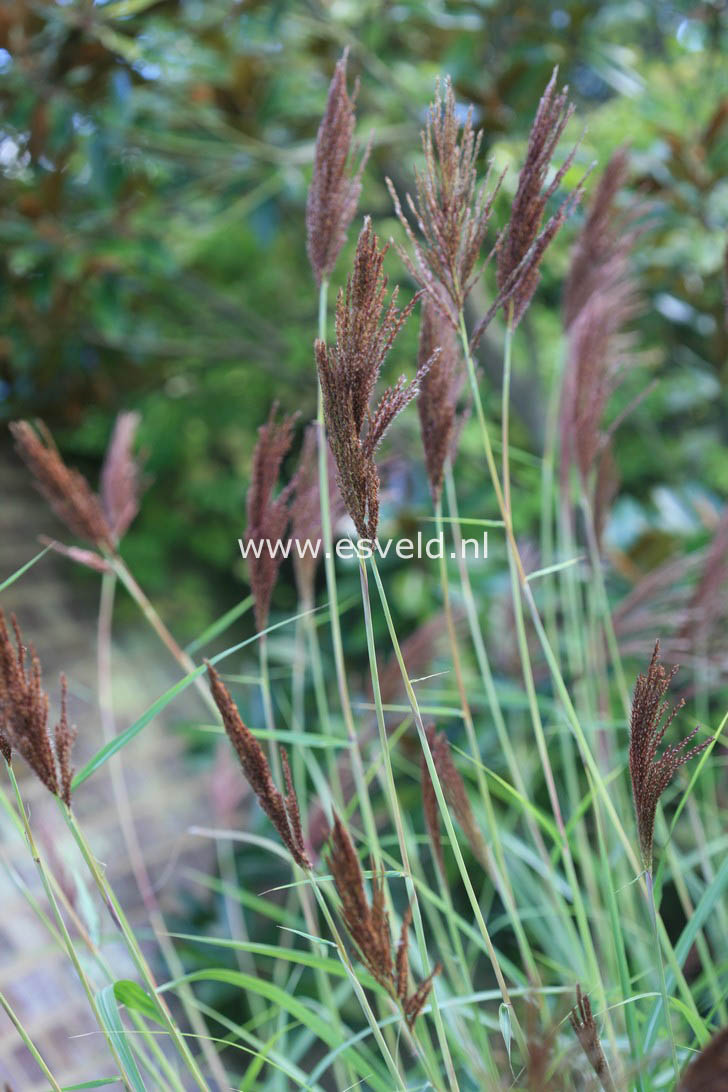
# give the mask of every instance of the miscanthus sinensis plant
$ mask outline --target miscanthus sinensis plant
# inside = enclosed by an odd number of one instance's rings
[[[650,574],[616,607],[601,535],[617,488],[617,428],[610,397],[626,374],[641,371],[634,324],[643,306],[631,256],[643,233],[644,208],[629,195],[630,155],[620,148],[590,183],[578,142],[571,140],[573,108],[555,70],[537,106],[516,178],[483,162],[483,140],[448,79],[438,82],[422,135],[422,159],[405,200],[387,180],[401,230],[393,249],[359,207],[370,143],[360,152],[345,52],[336,65],[316,143],[305,225],[319,324],[311,330],[311,386],[319,391],[317,419],[306,424],[274,407],[258,432],[247,489],[245,540],[323,538],[325,571],[320,581],[315,556],[294,565],[299,611],[280,618],[274,605],[283,557],[248,555],[250,595],[189,647],[197,652],[249,612],[252,635],[199,662],[179,646],[122,558],[121,544],[142,502],[141,462],[135,452],[136,414],[119,416],[97,492],[64,459],[45,428],[20,421],[11,426],[19,454],[71,540],[47,545],[100,575],[99,698],[107,717],[111,702],[111,623],[115,585],[120,581],[179,668],[180,680],[125,731],[107,732],[104,744],[75,772],[64,681],[59,711],[51,717],[39,660],[16,619],[0,618],[0,748],[9,779],[0,794],[6,820],[23,832],[44,891],[32,904],[78,978],[106,1043],[113,1081],[128,1089],[435,1089],[439,1090],[718,1089],[726,1080],[726,911],[725,796],[717,753],[726,718],[683,728],[696,688],[713,716],[705,681],[719,677],[722,613],[716,606],[727,580],[724,515],[711,546],[693,565]],[[226,909],[212,931],[170,935],[132,825],[122,827],[149,920],[135,932],[75,814],[73,801],[102,765],[121,752],[134,762],[134,738],[193,684],[228,747],[202,827],[217,844],[220,875],[196,878]],[[416,401],[433,522],[454,554],[438,559],[431,586],[432,617],[415,632],[401,632],[388,578],[373,555],[358,558],[362,602],[346,606],[360,616],[370,670],[365,684],[348,669],[332,543],[343,516],[363,539],[376,540],[383,522],[380,444]],[[550,376],[547,446],[541,457],[541,541],[535,561],[520,520],[510,425],[512,363],[554,238],[567,229],[574,235],[564,293],[564,358]],[[108,952],[77,931],[51,856],[38,843],[16,771],[27,766],[58,801],[58,824],[66,826],[136,978],[122,981]],[[473,515],[501,535],[503,586],[496,633],[462,556],[456,461],[463,428],[473,432],[483,508]],[[52,1089],[64,1085],[8,998],[0,997],[27,1052]],[[485,334],[504,352],[500,405],[480,374],[477,352]],[[672,660],[684,656],[691,680],[668,714],[677,667],[662,668],[657,637]],[[258,650],[258,679],[226,673],[229,658],[247,645]],[[283,626],[294,637],[269,671],[269,636]],[[417,359],[402,357],[400,331],[419,326]],[[232,777],[247,805],[241,812],[224,806]],[[473,303],[481,279],[492,287],[484,314]],[[123,813],[126,786],[116,771],[113,803]],[[342,264],[332,324],[327,289]],[[666,612],[656,599],[679,584]],[[404,371],[387,386],[391,359]],[[224,813],[230,826],[209,828]]]

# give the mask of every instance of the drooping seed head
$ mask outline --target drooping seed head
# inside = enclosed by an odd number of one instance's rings
[[[299,806],[293,786],[286,754],[281,749],[281,756],[287,796],[283,797],[275,785],[267,759],[259,743],[244,723],[228,690],[219,675],[209,662],[205,660],[210,689],[223,721],[226,732],[238,756],[244,775],[255,793],[262,809],[274,825],[284,845],[295,862],[305,870],[310,870],[311,864],[306,851],[301,825]]]
[[[97,547],[111,550],[115,549],[115,536],[107,520],[101,503],[84,476],[66,465],[47,431],[43,430],[43,440],[27,421],[17,421],[9,425],[15,441],[16,449],[34,477],[38,488],[58,517],[73,534],[88,541]]]
[[[361,865],[350,835],[339,817],[335,814],[328,863],[341,904],[341,917],[362,961],[371,974],[399,1004],[408,1026],[412,1028],[427,999],[435,976],[442,969],[438,963],[430,975],[410,993],[409,988],[408,932],[411,919],[411,907],[404,914],[395,959],[392,958],[391,935],[388,912],[386,908],[384,878],[374,873],[371,882],[372,893],[371,904],[367,899]]]
[[[353,163],[356,152],[352,145],[355,122],[355,102],[358,84],[352,96],[348,95],[346,70],[348,54],[348,48],[338,62],[329,89],[326,110],[319,128],[316,142],[313,176],[306,205],[307,248],[309,260],[318,285],[329,278],[335,267],[338,256],[345,242],[348,228],[355,214],[361,190],[362,175],[369,153],[368,145],[355,169]]]

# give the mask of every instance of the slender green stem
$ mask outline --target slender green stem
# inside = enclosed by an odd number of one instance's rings
[[[657,912],[655,904],[652,872],[649,868],[645,873],[646,889],[650,920],[653,935],[660,980],[660,989],[665,1022],[669,1039],[675,1080],[679,1077],[679,1066],[670,1013],[664,967],[657,925]]]
[[[40,876],[42,884],[62,938],[64,946],[86,995],[96,1022],[102,1030],[112,1055],[118,1067],[120,1074],[124,1075],[124,1066],[101,1017],[92,986],[81,964],[57,902],[49,873],[36,845],[16,778],[11,765],[6,764],[22,822],[24,832],[32,857]],[[125,1077],[124,1082],[128,1089]]]
[[[26,1048],[55,1092],[62,1092],[61,1088],[25,1028],[22,1022],[3,993],[0,991],[0,1005],[5,1011],[14,1026]]]
[[[360,558],[360,571],[363,609],[376,714],[380,744],[385,770],[385,780],[390,809],[395,824],[408,898],[411,906],[423,974],[427,976],[431,969],[416,890],[412,878],[408,852],[392,767],[390,750],[382,704],[371,614],[367,574],[364,561]],[[433,1014],[451,1089],[459,1089],[434,986],[432,992]]]
[[[68,827],[102,897],[117,921],[127,948],[138,971],[151,995],[157,998],[162,1021],[198,1088],[205,1092],[211,1092],[184,1037],[177,1026],[163,997],[158,993],[157,984],[121,906],[111,886],[104,875],[82,831],[70,809],[61,804],[61,810]]]
[[[148,916],[155,938],[171,976],[177,979],[183,975],[184,969],[172,942],[149,875],[138,838],[125,778],[122,753],[118,753],[109,763],[112,788],[123,839],[137,887]],[[97,669],[101,726],[105,742],[110,742],[116,731],[114,716],[111,661],[112,657],[112,623],[117,575],[113,571],[103,573],[102,579],[97,632]],[[183,983],[178,993],[187,1021],[199,1039],[206,1061],[216,1081],[222,1086],[228,1079],[217,1053],[208,1040],[209,1031],[194,1001],[193,991],[188,983]]]
[[[371,556],[370,562],[377,586],[391,641],[412,710],[426,763],[454,856],[482,938],[491,963],[504,1004],[510,1009],[513,1028],[520,1046],[525,1050],[525,1039],[514,1011],[507,986],[476,895],[470,879],[433,759],[416,696],[407,672],[385,592],[374,556]]]
[[[471,711],[467,696],[453,616],[444,547],[439,552],[439,565],[440,583],[453,668],[468,741],[475,765],[476,778],[481,799],[486,812],[495,861],[488,850],[488,860],[482,864],[495,880],[517,940],[529,979],[535,987],[541,984],[533,955],[518,913],[509,879],[491,796],[486,781]],[[435,508],[436,532],[440,542],[444,544],[444,532],[441,501],[438,497]]]

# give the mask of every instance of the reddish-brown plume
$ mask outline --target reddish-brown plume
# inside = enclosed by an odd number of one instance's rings
[[[473,131],[471,107],[461,130],[453,86],[448,76],[442,96],[439,80],[436,85],[435,100],[430,106],[425,129],[421,135],[425,161],[424,172],[416,171],[416,200],[407,194],[406,201],[423,240],[418,241],[402,208],[391,181],[387,181],[397,215],[407,234],[414,256],[400,248],[400,254],[413,278],[421,285],[434,305],[456,330],[467,297],[479,273],[480,251],[486,236],[493,206],[502,178],[489,190],[489,170],[481,186],[477,187],[477,161],[483,133]]]
[[[341,903],[341,916],[362,962],[376,980],[399,1003],[408,1026],[412,1028],[427,999],[435,976],[441,969],[439,963],[424,981],[410,993],[409,988],[408,932],[411,921],[411,910],[409,906],[404,915],[395,960],[393,961],[389,916],[385,904],[384,878],[372,877],[372,900],[370,905],[366,895],[362,870],[356,851],[346,828],[339,817],[335,814],[328,862]]]
[[[718,1092],[718,1090],[728,1088],[728,1028],[722,1028],[686,1069],[678,1086],[678,1092]]]
[[[318,424],[312,421],[306,429],[294,481],[293,494],[290,505],[291,525],[291,540],[299,545],[291,553],[299,598],[303,604],[313,603],[315,575],[323,550],[318,458]],[[329,497],[329,507],[332,527],[344,512],[343,502],[335,481],[336,470],[330,451],[327,446]],[[321,543],[317,557],[313,555],[310,549],[304,546],[308,541],[315,548],[317,543]]]
[[[10,618],[16,643],[14,647],[1,608],[0,611],[0,751],[9,763],[13,751],[18,751],[47,789],[70,807],[73,772],[71,765],[71,752],[76,733],[75,729],[69,725],[67,715],[67,686],[65,677],[61,675],[61,715],[52,735],[48,728],[49,700],[42,686],[41,666],[32,645],[27,651],[30,664],[26,664],[26,651],[15,615]]]
[[[596,469],[594,504],[597,530],[616,491],[618,480],[616,466],[611,449],[611,436],[618,422],[605,430],[602,421],[609,399],[633,358],[633,337],[625,330],[640,310],[640,301],[629,269],[631,248],[640,231],[633,226],[640,209],[633,205],[622,210],[617,207],[617,199],[628,169],[627,152],[621,148],[611,158],[597,186],[584,226],[574,247],[565,295],[564,319],[568,336],[568,356],[560,414],[561,456],[560,476],[563,493],[567,496],[569,469],[573,462],[579,469],[583,489],[592,471]]]
[[[475,855],[482,865],[487,869],[487,850],[474,818],[464,782],[453,761],[448,740],[443,732],[437,733],[434,725],[430,723],[425,730],[436,771],[448,806],[452,811]],[[421,760],[422,792],[424,816],[434,855],[441,871],[444,876],[444,857],[440,834],[440,817],[437,799],[425,758],[423,753]]]
[[[441,494],[445,463],[453,454],[457,403],[462,380],[456,331],[428,297],[423,303],[418,356],[420,368],[426,369],[417,402],[425,455],[425,462],[433,503],[438,503]]]
[[[646,871],[652,869],[654,827],[657,805],[661,795],[670,783],[676,771],[691,758],[700,753],[713,741],[711,737],[685,752],[686,745],[698,734],[698,726],[680,743],[668,747],[658,759],[657,751],[669,727],[684,703],[680,702],[672,709],[662,725],[663,719],[669,708],[669,702],[663,700],[678,669],[676,665],[667,673],[659,660],[659,642],[657,640],[647,674],[639,674],[635,684],[631,714],[629,762],[641,854]]]
[[[273,493],[282,463],[292,443],[295,414],[276,422],[277,404],[273,404],[267,423],[258,429],[258,438],[254,449],[251,480],[247,494],[247,525],[245,536],[247,542],[263,543],[257,558],[251,550],[247,558],[250,583],[254,599],[256,623],[259,631],[264,630],[267,624],[271,598],[282,560],[278,551],[273,554],[276,542],[283,539],[289,523],[289,510],[288,503],[293,487],[292,482],[274,498]]]
[[[256,795],[261,807],[273,824],[293,859],[302,868],[308,870],[312,867],[305,848],[297,799],[292,782],[286,753],[281,747],[281,755],[286,791],[285,798],[275,786],[267,759],[260,745],[242,720],[230,694],[220,677],[210,663],[206,661],[211,692],[222,718],[228,736],[238,756],[244,774]]]
[[[318,131],[315,151],[313,176],[308,195],[306,211],[307,252],[318,285],[329,278],[334,269],[339,253],[345,242],[348,228],[356,211],[361,189],[362,174],[369,154],[369,148],[365,149],[357,168],[353,169],[352,161],[356,153],[351,147],[355,123],[354,105],[358,86],[351,97],[348,93],[346,69],[348,54],[347,48],[338,62],[329,89],[326,110]]]
[[[10,423],[17,450],[34,477],[38,488],[58,517],[73,534],[88,541],[97,547],[111,550],[115,549],[115,539],[113,531],[106,519],[101,502],[81,473],[67,467],[47,431],[43,427],[43,441],[27,420]]]
[[[583,994],[579,985],[576,986],[577,1004],[571,1011],[569,1017],[571,1025],[580,1043],[585,1055],[596,1075],[604,1092],[617,1092],[600,1040],[590,1003],[589,998]]]
[[[621,277],[624,258],[628,255],[637,233],[632,226],[638,210],[634,207],[620,208],[618,202],[627,178],[629,167],[629,157],[626,147],[620,147],[611,157],[602,173],[591,200],[584,224],[571,253],[569,272],[564,291],[564,324],[567,330],[593,294],[601,289],[605,281]]]
[[[574,108],[568,103],[567,88],[556,94],[557,69],[555,69],[540,101],[529,137],[524,165],[521,170],[516,194],[512,203],[510,221],[498,250],[497,265],[498,300],[512,316],[513,327],[518,324],[528,306],[540,279],[539,267],[545,251],[580,198],[583,186],[583,180],[565,199],[543,226],[543,219],[547,204],[556,192],[574,159],[576,147],[572,149],[549,183],[545,183],[554,153]],[[476,343],[489,320],[490,314],[476,328],[473,339]]]
[[[134,454],[134,442],[141,418],[140,414],[135,412],[123,412],[118,414],[106,454],[101,474],[101,499],[106,518],[116,541],[121,540],[138,513],[141,489],[141,464]]]
[[[391,299],[385,308],[388,281],[382,270],[387,247],[380,249],[370,219],[366,218],[358,240],[353,272],[347,278],[346,290],[339,292],[336,313],[336,344],[329,347],[319,338],[314,345],[322,392],[329,440],[337,468],[338,481],[344,503],[360,537],[372,540],[376,538],[379,510],[379,476],[374,460],[374,454],[387,429],[396,417],[418,394],[423,373],[421,368],[409,384],[403,376],[383,393],[375,409],[370,411],[370,402],[384,361],[394,340],[414,307],[416,297],[400,311],[396,305],[398,289],[394,289]]]

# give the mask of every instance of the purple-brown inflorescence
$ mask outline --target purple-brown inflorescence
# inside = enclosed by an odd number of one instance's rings
[[[370,148],[365,149],[358,166],[355,170],[352,161],[356,153],[352,149],[352,140],[355,124],[355,100],[358,88],[349,97],[346,70],[348,49],[337,63],[329,89],[326,110],[318,131],[315,151],[313,176],[308,195],[306,211],[307,249],[310,263],[318,285],[331,276],[341,249],[345,242],[347,230],[356,211],[361,189],[362,175]]]
[[[274,545],[284,537],[289,521],[288,503],[293,487],[292,482],[273,499],[273,494],[282,462],[291,447],[295,414],[276,422],[277,404],[273,404],[267,423],[258,429],[258,437],[254,451],[251,478],[246,500],[247,516],[246,541],[264,545],[256,552],[248,551],[249,578],[254,599],[256,623],[259,631],[265,630],[268,618],[271,598],[282,559]]]
[[[88,541],[98,548],[113,550],[115,546],[114,534],[105,516],[101,502],[81,473],[67,467],[47,431],[43,428],[43,440],[27,421],[12,422],[10,426],[18,452],[30,470],[40,491],[58,517],[73,534]]]
[[[409,384],[403,376],[383,393],[374,411],[370,411],[370,402],[385,358],[395,338],[411,312],[417,296],[401,310],[396,307],[397,287],[385,308],[388,281],[382,270],[387,246],[381,249],[368,216],[358,239],[353,272],[347,278],[346,290],[339,292],[336,313],[336,344],[330,347],[317,338],[315,350],[329,440],[337,469],[337,477],[343,500],[361,538],[372,540],[376,538],[379,510],[379,476],[374,460],[374,454],[386,430],[396,417],[418,394],[424,370],[422,366]]]
[[[281,757],[286,790],[285,798],[275,786],[267,759],[259,743],[242,720],[230,694],[220,677],[210,663],[206,661],[211,692],[222,718],[226,732],[238,756],[244,774],[256,795],[261,807],[273,824],[295,863],[307,871],[312,867],[306,851],[302,830],[299,807],[292,782],[286,752],[281,747]]]
[[[0,750],[8,763],[14,750],[18,752],[49,791],[70,807],[73,772],[71,765],[71,750],[76,734],[75,729],[69,725],[67,715],[67,686],[65,677],[61,675],[61,716],[51,736],[48,726],[49,700],[43,688],[40,663],[32,645],[27,651],[30,663],[26,663],[26,652],[17,621],[13,615],[11,620],[15,641],[14,647],[1,609],[0,612]]]
[[[473,852],[483,867],[487,868],[487,852],[481,833],[476,824],[463,780],[453,761],[448,740],[443,732],[437,733],[434,724],[426,726],[427,737],[436,771],[447,803],[462,829]],[[432,781],[423,753],[421,761],[422,793],[424,816],[434,856],[444,877],[444,857],[440,834],[440,813]]]
[[[417,402],[425,455],[425,464],[433,500],[436,504],[440,498],[446,460],[453,455],[457,402],[462,381],[462,371],[459,367],[459,353],[456,332],[428,297],[423,303],[418,356],[420,367],[426,369]]]
[[[135,412],[123,412],[118,414],[106,454],[101,474],[101,500],[106,518],[116,542],[120,541],[138,513],[141,490],[141,463],[133,452],[136,434],[142,416]]]
[[[387,181],[397,215],[407,234],[414,257],[402,248],[400,254],[411,275],[421,285],[436,308],[457,329],[466,299],[478,275],[480,252],[486,236],[493,206],[502,178],[489,190],[489,171],[480,187],[477,186],[477,161],[483,134],[474,132],[471,108],[461,129],[452,82],[446,78],[443,97],[438,80],[434,102],[430,106],[422,141],[425,160],[424,172],[416,171],[416,200],[407,194],[407,204],[423,240],[418,241],[402,208],[391,181]]]
[[[384,879],[372,875],[372,905],[367,899],[360,862],[349,834],[339,817],[335,814],[328,862],[341,903],[341,916],[362,962],[380,985],[399,1003],[408,1026],[412,1028],[428,997],[434,978],[441,968],[439,963],[423,982],[410,993],[409,986],[408,934],[411,921],[411,907],[407,908],[403,918],[395,959],[392,958],[392,946],[389,916],[386,909]]]
[[[600,291],[605,281],[621,278],[624,262],[637,234],[632,225],[637,211],[634,207],[623,209],[618,206],[619,195],[626,182],[629,166],[629,157],[626,147],[620,147],[614,152],[603,171],[594,191],[584,223],[571,254],[569,271],[564,290],[564,324],[567,330],[594,292]]]
[[[568,494],[569,467],[575,462],[580,474],[582,488],[586,487],[592,469],[596,468],[594,487],[594,507],[597,532],[617,487],[618,479],[610,441],[616,424],[605,430],[602,420],[609,399],[626,367],[633,358],[633,338],[624,330],[639,311],[639,300],[629,269],[630,250],[639,232],[633,225],[639,210],[634,206],[623,211],[617,210],[616,199],[627,172],[628,162],[626,151],[620,148],[610,160],[598,184],[583,228],[572,252],[570,271],[565,294],[564,319],[568,336],[568,355],[560,417],[561,449],[561,484],[564,496]]]
[[[631,713],[629,762],[641,854],[645,870],[652,872],[654,826],[657,806],[660,797],[671,781],[677,769],[706,748],[713,741],[711,737],[687,751],[686,747],[699,731],[697,726],[683,741],[669,747],[657,758],[657,751],[667,730],[684,703],[680,702],[673,708],[661,726],[670,702],[663,700],[678,669],[676,665],[667,673],[659,660],[659,642],[657,640],[647,674],[639,674],[635,684]]]
[[[523,316],[537,287],[540,277],[539,268],[545,251],[581,196],[583,181],[567,196],[553,215],[543,224],[546,206],[557,190],[574,159],[576,147],[572,149],[549,183],[545,184],[552,158],[565,127],[573,112],[573,106],[568,104],[567,88],[556,94],[557,69],[555,69],[540,102],[529,136],[524,165],[520,172],[516,193],[512,203],[510,220],[503,239],[499,244],[497,260],[497,279],[499,294],[494,307],[503,304],[515,328]],[[492,308],[478,325],[472,337],[476,344],[493,315]]]
[[[585,1055],[596,1075],[604,1092],[617,1092],[611,1074],[600,1040],[590,1003],[589,998],[583,994],[579,985],[576,986],[577,1004],[571,1011],[569,1015],[570,1022]]]

